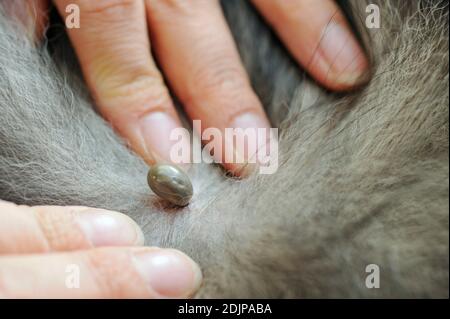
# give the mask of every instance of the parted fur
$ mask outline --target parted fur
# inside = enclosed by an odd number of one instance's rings
[[[195,188],[194,198],[188,208],[176,209],[159,200],[146,185],[147,166],[126,147],[94,110],[61,26],[47,45],[37,48],[25,37],[16,23],[0,12],[0,198],[22,204],[87,205],[121,211],[133,217],[145,231],[147,244],[181,249],[198,262],[204,272],[204,284],[196,297],[448,297],[449,201],[448,104],[448,3],[438,1],[341,1],[373,60],[373,75],[368,85],[352,93],[330,94],[310,80],[292,60],[270,30],[246,1],[225,0],[223,7],[255,89],[261,98],[274,125],[280,128],[279,170],[273,175],[254,175],[244,180],[227,178],[219,167],[205,164],[193,166],[189,172]],[[381,28],[368,30],[365,26],[366,5],[376,2],[380,8]],[[369,263],[380,267],[380,289],[368,289],[365,284]]]

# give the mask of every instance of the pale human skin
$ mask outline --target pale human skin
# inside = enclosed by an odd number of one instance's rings
[[[99,111],[128,142],[131,148],[149,164],[170,161],[170,150],[174,142],[169,139],[171,130],[182,126],[166,84],[170,84],[172,92],[177,96],[190,119],[202,120],[202,128],[269,128],[270,124],[259,100],[252,88],[217,0],[53,0],[63,19],[67,16],[66,5],[75,4],[80,7],[80,29],[68,29],[68,33],[76,52],[86,81]],[[179,252],[163,249],[135,247],[143,244],[142,233],[136,224],[127,217],[118,213],[102,211],[107,218],[94,218],[100,213],[85,209],[69,207],[18,207],[2,201],[0,208],[0,244],[0,262],[0,296],[13,297],[184,297],[192,295],[201,282],[200,270],[190,259]],[[365,54],[349,27],[344,15],[333,0],[251,0],[254,6],[273,28],[297,62],[319,83],[330,90],[341,91],[351,90],[368,80],[369,64]],[[40,38],[48,17],[49,0],[21,0],[22,5],[11,10]],[[66,264],[78,264],[87,275],[81,289],[67,289],[56,273],[63,275]],[[244,174],[240,163],[223,163],[224,168],[238,175]],[[144,266],[137,266],[135,251],[148,256]],[[112,227],[124,236],[111,236],[105,228]],[[135,231],[137,237],[131,237],[131,228]],[[128,275],[125,280],[118,273]]]
[[[259,100],[252,88],[225,20],[218,0],[52,0],[64,20],[71,13],[66,11],[67,5],[76,4],[80,10],[80,28],[67,29],[77,54],[86,81],[99,111],[128,142],[131,148],[150,164],[163,161],[170,161],[170,149],[177,141],[170,141],[170,132],[175,128],[182,126],[166,84],[170,85],[173,93],[177,96],[191,120],[201,120],[203,130],[209,127],[217,128],[222,131],[226,128],[269,128],[270,124]],[[349,90],[368,80],[368,60],[349,27],[344,15],[333,0],[251,0],[254,6],[274,29],[299,64],[316,80],[326,88],[338,91]],[[46,21],[50,0],[21,0],[30,3],[29,13],[37,19],[37,32],[40,36]],[[242,163],[223,163],[226,169],[238,175],[246,172],[241,170]]]
[[[183,298],[190,297],[198,288],[201,282],[201,273],[199,268],[189,257],[176,250],[151,247],[143,247],[144,237],[138,225],[127,216],[120,213],[84,207],[29,206],[20,206],[0,200],[0,298],[165,298],[169,297]]]

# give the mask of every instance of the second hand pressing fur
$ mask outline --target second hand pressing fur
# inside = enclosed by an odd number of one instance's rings
[[[245,1],[224,1],[224,8],[255,89],[261,98],[273,123],[280,128],[280,167],[274,175],[257,175],[241,181],[224,178],[218,166],[196,165],[190,172],[196,192],[190,206],[178,210],[168,207],[151,194],[146,183],[147,166],[127,149],[106,123],[94,112],[84,86],[73,71],[75,58],[58,42],[51,58],[46,48],[36,49],[0,11],[0,198],[22,204],[86,205],[116,210],[129,214],[143,227],[148,244],[181,249],[198,262],[203,269],[205,281],[197,297],[448,297],[448,204],[448,5],[444,2],[380,1],[382,25],[380,29],[366,30],[364,24],[367,1],[347,1],[343,3],[361,34],[374,64],[372,81],[365,88],[348,95],[331,95],[310,81],[291,60],[279,43],[250,6]],[[371,263],[380,267],[380,289],[369,289],[365,286],[366,268]]]

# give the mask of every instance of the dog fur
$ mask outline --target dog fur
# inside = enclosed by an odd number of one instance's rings
[[[203,270],[204,283],[196,297],[269,297],[294,298],[421,297],[448,298],[449,204],[448,101],[448,3],[438,1],[341,1],[373,62],[372,78],[368,85],[352,93],[333,94],[320,88],[296,65],[270,30],[247,1],[225,0],[223,7],[254,87],[264,104],[273,124],[280,129],[279,170],[273,175],[254,175],[244,180],[227,178],[219,166],[196,164],[188,171],[196,190],[192,203],[184,209],[173,208],[153,195],[146,184],[147,166],[124,145],[109,126],[94,110],[61,24],[50,26],[49,40],[38,48],[20,30],[19,25],[0,12],[0,198],[22,204],[86,205],[121,211],[133,217],[144,230],[147,244],[181,249],[197,261]],[[380,7],[381,25],[380,29],[367,29],[364,24],[366,6],[373,2]],[[380,289],[368,289],[365,284],[369,263],[380,267]]]

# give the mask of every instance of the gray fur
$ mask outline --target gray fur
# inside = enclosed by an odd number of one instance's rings
[[[62,42],[50,56],[45,46],[37,49],[17,31],[17,25],[0,14],[0,198],[24,204],[88,205],[122,211],[133,217],[145,230],[147,244],[179,248],[194,258],[202,266],[205,281],[197,297],[448,297],[449,200],[448,105],[448,6],[444,2],[380,1],[382,29],[366,30],[364,25],[366,1],[344,1],[345,5],[373,60],[373,78],[367,86],[351,94],[335,95],[325,92],[302,73],[246,1],[226,0],[224,8],[256,91],[261,97],[274,124],[280,127],[280,167],[274,175],[256,175],[241,181],[226,178],[219,167],[207,165],[195,165],[189,172],[196,192],[191,204],[182,210],[169,207],[152,195],[146,183],[147,166],[131,153],[95,111],[73,65],[73,55],[67,55]],[[378,264],[381,272],[381,289],[367,289],[365,285],[367,264]]]

